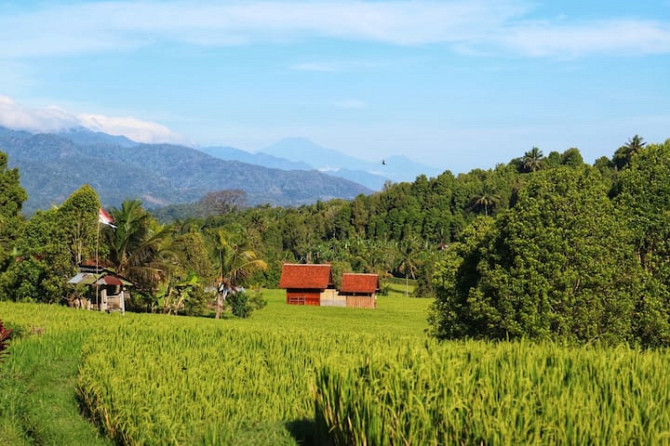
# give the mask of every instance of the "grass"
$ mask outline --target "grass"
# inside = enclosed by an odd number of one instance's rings
[[[421,299],[407,299],[397,294],[379,298],[377,310],[286,306],[284,290],[267,290],[268,307],[256,312],[248,320],[228,319],[224,321],[142,314],[101,314],[54,306],[0,302],[0,319],[16,331],[11,346],[11,352],[0,366],[0,445],[31,445],[35,444],[74,445],[114,444],[108,438],[100,435],[98,429],[82,416],[77,394],[78,370],[85,370],[95,350],[108,360],[107,352],[114,349],[107,340],[115,329],[125,328],[124,338],[118,338],[120,344],[147,325],[151,327],[147,335],[147,348],[153,349],[157,341],[153,336],[162,325],[172,328],[188,324],[187,336],[197,333],[205,337],[210,332],[244,329],[259,334],[277,332],[288,333],[308,330],[328,343],[332,332],[351,332],[370,335],[422,337],[426,326],[425,311],[430,301]],[[303,440],[311,435],[312,421],[311,397],[309,383],[305,379],[305,387],[299,397],[307,400],[294,418],[245,426],[235,440],[240,444],[296,444],[296,438]],[[230,438],[228,434],[205,432],[212,445]],[[133,374],[137,368],[131,367],[114,375]],[[92,372],[97,376],[109,363]],[[225,352],[225,344],[216,347]],[[158,376],[162,372],[160,368],[154,371]]]
[[[32,305],[17,305],[0,303],[0,315],[18,335],[13,338],[9,356],[5,357],[0,369],[0,444],[5,445],[107,445],[112,443],[101,435],[93,425],[81,416],[75,392],[78,368],[81,364],[81,352],[88,330],[82,322],[90,320],[91,314],[75,314],[62,308]]]
[[[438,343],[425,337],[426,312],[431,300],[402,297],[404,290],[378,299],[377,310],[285,305],[284,291],[270,290],[264,294],[270,304],[247,319],[228,318],[221,320],[143,314],[107,315],[58,307],[0,303],[0,318],[23,335],[12,344],[11,354],[0,367],[0,444],[247,444],[251,445],[354,444],[670,444],[670,358],[667,351],[639,351],[626,348],[570,347],[555,344],[463,342]],[[110,440],[102,437],[80,413],[79,403]]]

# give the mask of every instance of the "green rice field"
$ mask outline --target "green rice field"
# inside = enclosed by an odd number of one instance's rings
[[[624,348],[579,347],[521,342],[495,344],[470,341],[438,343],[426,337],[428,300],[403,297],[401,290],[379,298],[377,310],[286,306],[283,291],[271,290],[264,293],[270,304],[247,319],[206,319],[143,314],[102,314],[54,306],[0,303],[0,318],[17,334],[0,368],[0,444],[83,444],[178,445],[413,444],[670,444],[670,359],[667,351],[641,351]]]

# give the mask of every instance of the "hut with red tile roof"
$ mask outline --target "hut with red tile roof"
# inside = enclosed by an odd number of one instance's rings
[[[367,274],[345,273],[342,276],[341,288],[339,292],[340,296],[346,296],[346,306],[356,308],[376,308],[376,294],[379,289],[379,279],[377,274]]]
[[[298,305],[307,305],[320,306],[322,298],[327,299],[332,295],[337,293],[334,286],[332,276],[331,265],[327,264],[284,264],[282,268],[282,272],[279,285],[280,288],[286,289],[286,300],[287,304]]]

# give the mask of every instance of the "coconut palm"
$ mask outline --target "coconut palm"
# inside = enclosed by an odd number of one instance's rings
[[[158,224],[148,212],[143,209],[139,200],[125,200],[120,209],[112,209],[111,213],[115,221],[116,229],[105,227],[103,231],[103,236],[106,240],[109,251],[108,260],[112,263],[119,274],[126,277],[135,283],[136,289],[152,292],[161,281],[165,280],[171,267],[173,257],[169,249],[170,233],[167,228]]]
[[[541,150],[537,147],[533,147],[532,150],[525,153],[522,159],[522,164],[524,169],[529,172],[534,172],[542,168],[543,160],[543,154]]]
[[[476,195],[473,199],[471,209],[484,209],[486,217],[488,215],[488,209],[496,206],[499,202],[500,196],[490,191],[488,186],[484,185],[480,193]]]
[[[219,279],[219,287],[220,291],[217,295],[216,306],[216,313],[215,318],[220,318],[226,295],[226,291],[231,288],[243,285],[245,280],[257,270],[267,270],[267,262],[257,258],[257,254],[253,250],[248,248],[246,240],[236,240],[235,236],[227,232],[223,229],[219,229],[216,235],[216,244],[215,248],[218,258],[218,266],[220,275]]]
[[[416,274],[419,264],[419,256],[421,252],[419,240],[414,236],[410,236],[401,241],[398,245],[398,258],[399,262],[397,266],[398,271],[403,273],[405,275],[406,285],[405,295],[409,296],[409,276],[416,280]]]
[[[613,157],[614,162],[616,167],[620,170],[629,164],[633,156],[643,150],[643,149],[646,144],[643,140],[643,138],[636,134],[631,138],[629,138],[628,142],[619,148],[615,153]]]

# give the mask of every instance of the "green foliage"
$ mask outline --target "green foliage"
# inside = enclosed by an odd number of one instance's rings
[[[116,230],[106,226],[102,229],[102,235],[109,250],[108,260],[119,274],[129,279],[134,285],[134,293],[142,295],[150,307],[156,306],[157,290],[167,282],[176,260],[176,254],[170,249],[171,237],[171,229],[158,224],[149,212],[145,210],[139,200],[125,200],[120,209],[112,209],[111,213],[116,225]]]
[[[75,274],[76,269],[73,263],[71,247],[68,242],[66,221],[61,216],[58,209],[53,209],[45,212],[39,210],[30,220],[25,227],[21,236],[16,243],[16,247],[18,254],[0,279],[0,291],[5,299],[17,301],[35,301],[52,303],[64,300],[67,296],[67,280]]]
[[[584,165],[584,161],[579,149],[575,148],[568,148],[561,156],[561,164],[566,166],[573,167],[579,167]]]
[[[10,258],[14,244],[20,232],[23,225],[23,219],[20,214],[24,201],[28,198],[25,190],[21,187],[18,169],[8,169],[8,157],[4,152],[0,151],[0,273],[5,269]]]
[[[253,310],[253,307],[246,292],[238,292],[232,294],[228,296],[227,302],[230,306],[232,314],[237,317],[242,318],[248,318],[251,314]]]
[[[67,198],[58,209],[59,217],[64,228],[65,237],[70,248],[71,256],[71,263],[75,266],[81,264],[84,259],[94,259],[97,233],[96,233],[98,214],[101,204],[96,192],[90,185],[84,185]]]
[[[470,337],[504,339],[522,337],[568,339],[583,342],[644,342],[636,335],[635,328],[639,321],[635,313],[635,298],[641,291],[641,271],[635,263],[629,234],[609,199],[598,172],[590,168],[571,169],[557,168],[536,173],[519,192],[515,205],[499,215],[495,221],[490,220],[473,227],[466,242],[455,245],[447,261],[442,264],[436,278],[438,296],[431,318],[433,334],[439,338]]]
[[[543,167],[544,157],[542,152],[538,147],[533,147],[531,151],[525,152],[525,153],[522,159],[522,166],[524,172],[534,172],[541,169]]]
[[[634,248],[639,265],[647,273],[645,277],[646,290],[636,306],[636,313],[640,315],[638,330],[645,343],[651,345],[670,345],[670,274],[670,139],[663,144],[649,146],[636,152],[625,170],[620,173],[615,188],[615,202],[625,216],[632,233]]]
[[[248,293],[247,293],[249,298],[249,302],[254,310],[259,310],[267,306],[268,300],[264,296],[262,289],[255,289]]]
[[[643,149],[646,144],[640,136],[636,134],[633,138],[630,138],[626,144],[617,149],[613,156],[612,160],[617,169],[621,170],[627,167],[633,157]]]

